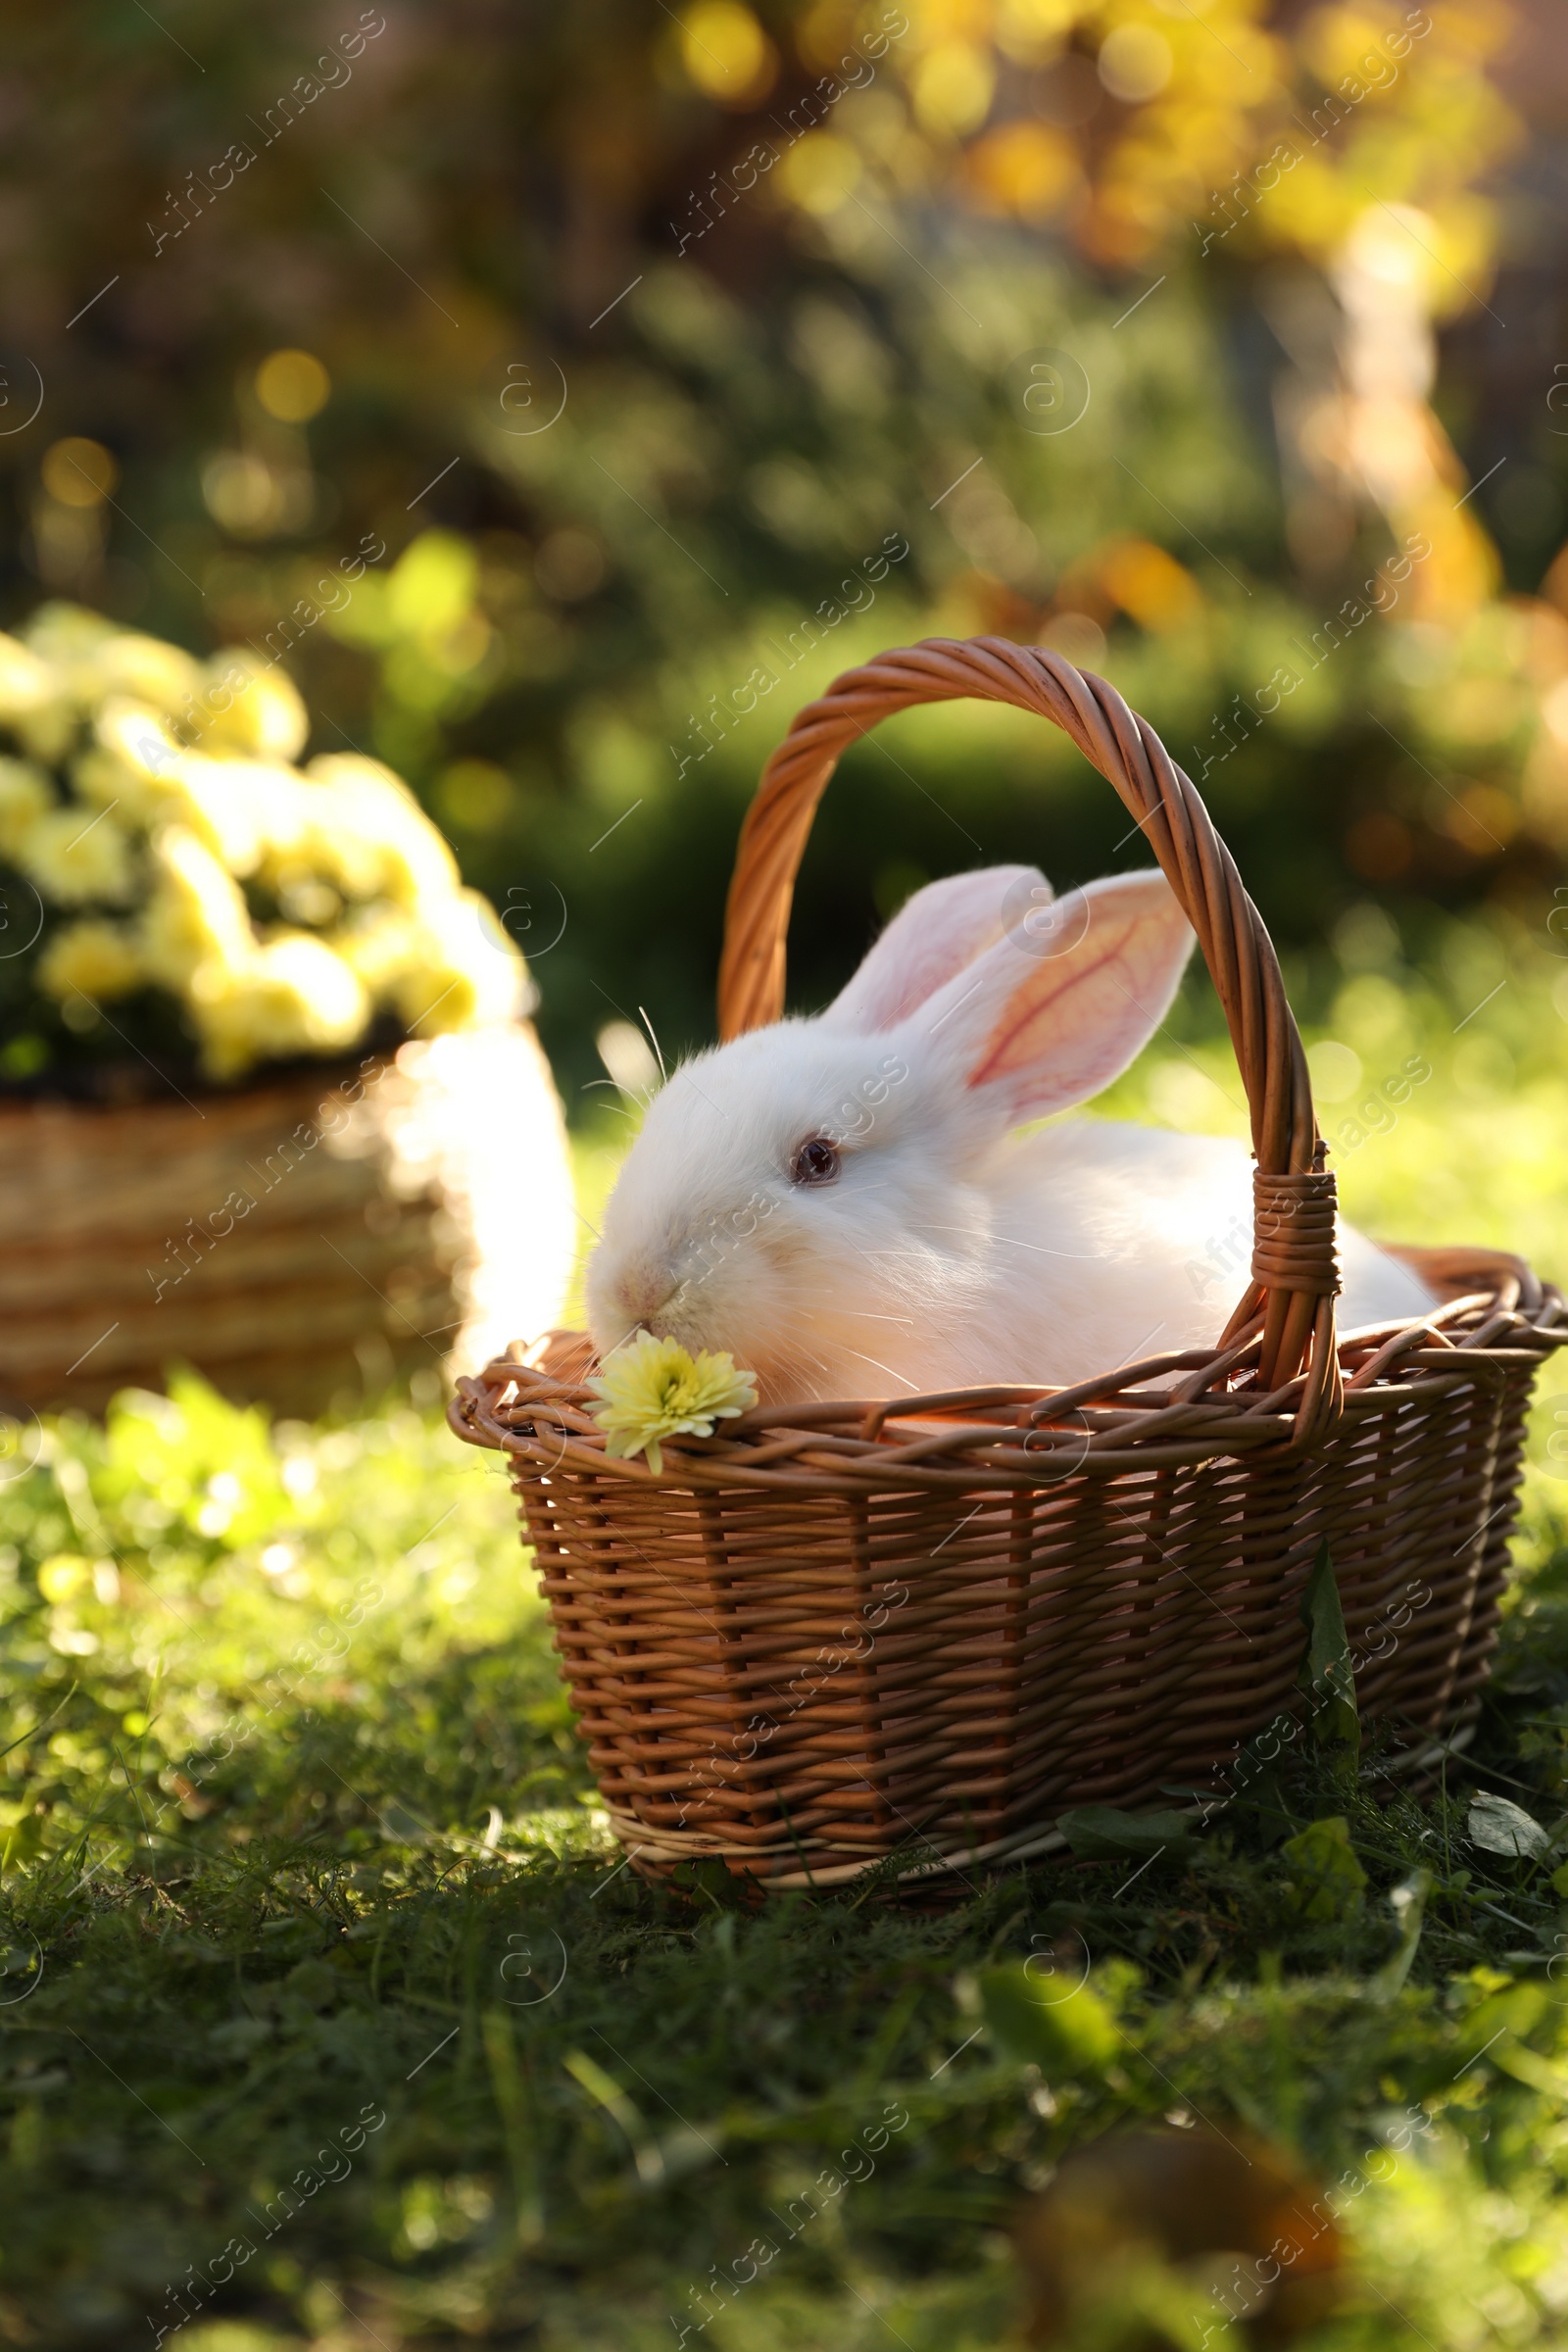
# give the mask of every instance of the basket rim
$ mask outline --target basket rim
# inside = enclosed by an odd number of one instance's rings
[[[586,1333],[557,1330],[527,1348],[520,1343],[456,1387],[447,1418],[463,1441],[513,1455],[519,1475],[597,1477],[668,1494],[750,1490],[801,1496],[1042,1489],[1081,1475],[1102,1477],[1234,1458],[1259,1463],[1298,1458],[1331,1439],[1333,1430],[1301,1437],[1298,1411],[1304,1372],[1270,1392],[1257,1379],[1261,1325],[1226,1347],[1148,1357],[1073,1385],[982,1387],[904,1398],[847,1399],[751,1408],[709,1438],[662,1439],[665,1468],[656,1474],[644,1459],[612,1457],[593,1413],[600,1399],[585,1384],[594,1359]],[[1568,1301],[1519,1259],[1499,1250],[1407,1248],[1397,1251],[1449,1297],[1424,1319],[1369,1325],[1338,1335],[1337,1353],[1347,1421],[1536,1367],[1568,1339]]]

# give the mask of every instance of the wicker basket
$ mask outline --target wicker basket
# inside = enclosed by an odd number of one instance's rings
[[[162,1387],[171,1367],[190,1363],[226,1393],[295,1411],[323,1409],[337,1391],[362,1387],[362,1360],[380,1380],[439,1359],[420,1334],[453,1318],[452,1249],[439,1230],[440,1199],[395,1200],[371,1156],[345,1156],[327,1144],[322,1109],[338,1107],[338,1070],[283,1076],[232,1095],[111,1106],[64,1101],[0,1106],[0,1197],[8,1234],[0,1247],[0,1396],[6,1408],[99,1411],[124,1386]]]
[[[451,1414],[461,1437],[509,1452],[571,1692],[614,1830],[645,1876],[711,1855],[774,1887],[832,1885],[900,1850],[911,1872],[1040,1853],[1060,1842],[1055,1817],[1086,1801],[1134,1806],[1172,1787],[1222,1788],[1240,1746],[1297,1701],[1302,1586],[1325,1536],[1332,1548],[1365,1720],[1387,1724],[1412,1757],[1473,1716],[1494,1639],[1533,1376],[1568,1332],[1568,1309],[1518,1261],[1486,1250],[1404,1250],[1445,1302],[1421,1325],[1335,1333],[1334,1178],[1325,1172],[1303,1054],[1269,938],[1194,786],[1109,686],[1044,650],[983,639],[928,642],[851,672],[798,717],[769,762],[741,835],[719,987],[724,1038],[779,1017],[792,889],[815,807],[843,749],[886,714],[965,696],[1009,704],[1058,723],[1121,795],[1191,918],[1221,1000],[1250,1102],[1256,1167],[1253,1278],[1214,1351],[1150,1358],[1065,1390],[996,1388],[920,1398],[754,1409],[709,1441],[666,1441],[664,1475],[608,1456],[590,1409],[588,1342],[568,1333],[461,1384]]]
[[[393,1056],[368,1055],[357,1067],[277,1074],[235,1092],[116,1105],[60,1101],[0,1103],[0,1414],[71,1408],[96,1413],[124,1386],[161,1387],[172,1367],[190,1363],[226,1394],[304,1413],[419,1369],[438,1376],[456,1349],[465,1369],[482,1361],[516,1324],[497,1313],[504,1292],[513,1315],[560,1313],[574,1251],[570,1181],[560,1102],[532,1028],[522,1022],[406,1044]]]

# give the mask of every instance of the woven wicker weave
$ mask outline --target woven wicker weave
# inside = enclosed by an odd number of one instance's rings
[[[1215,1350],[1149,1359],[1065,1390],[996,1388],[927,1397],[754,1409],[709,1440],[666,1440],[664,1475],[606,1455],[587,1389],[589,1343],[569,1333],[461,1385],[451,1414],[460,1436],[509,1452],[566,1675],[612,1823],[643,1874],[712,1855],[773,1886],[834,1885],[902,1848],[915,1870],[1049,1851],[1059,1812],[1086,1801],[1137,1804],[1173,1786],[1221,1788],[1243,1742],[1297,1704],[1302,1585],[1323,1538],[1331,1544],[1365,1719],[1395,1726],[1411,1754],[1469,1720],[1487,1670],[1516,1503],[1528,1396],[1539,1361],[1568,1335],[1565,1302],[1517,1260],[1484,1250],[1405,1250],[1445,1304],[1418,1326],[1335,1334],[1333,1201],[1303,1054],[1269,938],[1193,785],[1110,686],[1042,650],[987,639],[927,642],[849,673],[797,718],[766,769],[741,836],[719,986],[725,1038],[779,1017],[793,883],[816,805],[843,749],[885,715],[918,703],[968,697],[1009,703],[1059,724],[1124,799],[1192,920],[1222,1003],[1251,1109],[1257,1217],[1251,1280]]]
[[[456,1313],[452,1243],[437,1191],[400,1200],[388,1188],[384,1152],[337,1150],[322,1115],[341,1123],[368,1083],[362,1068],[345,1100],[335,1070],[279,1077],[233,1094],[119,1107],[65,1102],[0,1104],[0,1403],[7,1409],[100,1411],[124,1386],[162,1387],[171,1367],[190,1363],[226,1393],[295,1412],[324,1409],[334,1396],[441,1359],[423,1334],[450,1329]]]

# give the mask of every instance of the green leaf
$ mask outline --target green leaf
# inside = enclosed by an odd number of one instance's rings
[[[22,1815],[10,1830],[0,1853],[0,1877],[9,1870],[30,1864],[44,1849],[45,1826],[43,1818],[30,1809]]]
[[[1029,1963],[982,1971],[979,1984],[987,2026],[1000,2048],[1014,2059],[1038,2064],[1046,2074],[1059,2076],[1102,2071],[1122,2046],[1122,2034],[1107,2004],[1085,1983],[1063,1990],[1057,1976],[1032,1976]]]
[[[1539,1981],[1514,1984],[1499,1979],[1496,1971],[1477,1970],[1471,1976],[1497,1986],[1464,2019],[1454,2045],[1455,2075],[1468,2072],[1471,2064],[1485,2057],[1492,2058],[1503,2034],[1520,2042],[1537,2028],[1548,2009],[1556,2006],[1553,1987]]]
[[[1351,1659],[1329,1545],[1326,1537],[1320,1545],[1302,1594],[1299,1613],[1308,1638],[1298,1683],[1311,1700],[1310,1722],[1314,1739],[1322,1746],[1347,1750],[1351,1760],[1359,1755],[1360,1731]]]
[[[1502,1795],[1481,1790],[1472,1798],[1466,1823],[1471,1842],[1487,1850],[1515,1858],[1535,1858],[1545,1852],[1551,1842],[1547,1832],[1522,1808]]]
[[[1059,1816],[1057,1825],[1066,1838],[1072,1852],[1081,1859],[1151,1858],[1161,1851],[1179,1849],[1189,1845],[1195,1824],[1190,1817],[1170,1810],[1136,1814],[1103,1805],[1073,1808]]]
[[[1316,1821],[1285,1843],[1281,1850],[1295,1874],[1290,1884],[1292,1906],[1298,1916],[1311,1920],[1328,1921],[1346,1918],[1359,1908],[1367,1877],[1351,1846],[1347,1819],[1339,1815]]]

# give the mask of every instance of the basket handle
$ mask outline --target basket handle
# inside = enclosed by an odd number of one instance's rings
[[[1296,1444],[1311,1443],[1338,1417],[1341,1396],[1335,1330],[1335,1179],[1326,1169],[1305,1058],[1271,940],[1196,788],[1151,729],[1106,682],[1044,649],[986,636],[963,641],[935,639],[889,653],[840,677],[824,696],[800,711],[766,765],[742,827],[729,896],[718,991],[719,1032],[724,1041],[781,1017],[784,1004],[786,937],[796,878],[816,807],[843,751],[884,717],[917,705],[971,697],[1037,712],[1061,727],[1118,793],[1147,838],[1195,931],[1221,1002],[1250,1109],[1255,1169],[1252,1278],[1219,1345],[1221,1349],[1261,1319],[1259,1380],[1270,1393],[1308,1367],[1297,1415]]]

